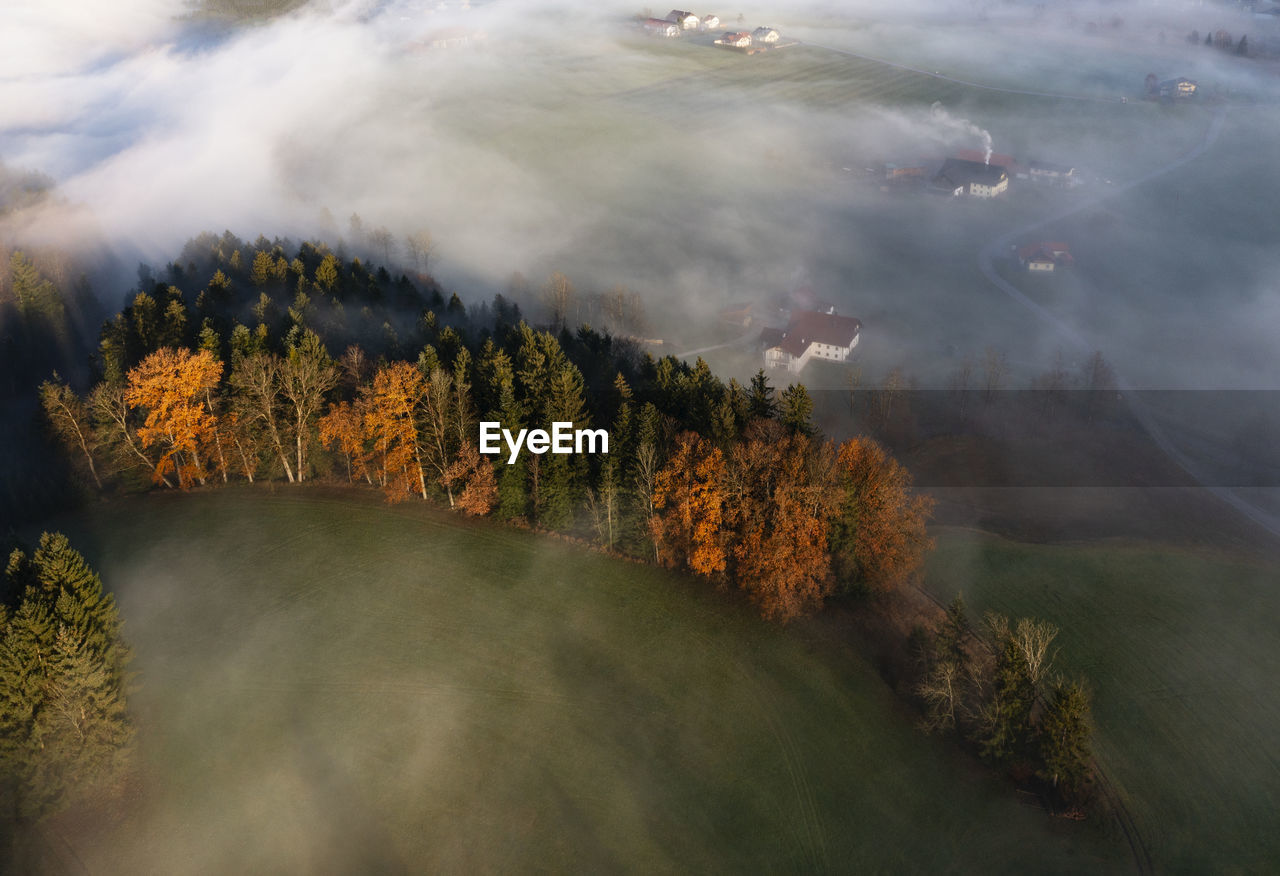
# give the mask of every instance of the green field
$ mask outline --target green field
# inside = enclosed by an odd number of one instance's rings
[[[1126,802],[1159,870],[1186,872],[1266,872],[1280,862],[1280,761],[1274,741],[1280,734],[1280,577],[1275,567],[1225,553],[1146,545],[1029,545],[973,531],[949,530],[938,536],[938,547],[928,563],[929,589],[943,601],[962,591],[975,618],[986,610],[1047,618],[1061,627],[1059,668],[1086,677],[1095,690],[1096,750],[1106,770]]]
[[[946,742],[925,737],[871,668],[817,626],[783,629],[765,624],[748,607],[658,570],[612,560],[542,536],[475,524],[418,505],[388,509],[373,498],[230,489],[204,496],[153,496],[101,506],[55,523],[70,534],[118,594],[138,673],[139,778],[118,817],[56,822],[55,846],[65,839],[88,871],[98,873],[603,871],[1094,872],[1131,867],[1128,847],[1111,825],[1056,821],[1036,808],[1019,805],[1014,791]]]

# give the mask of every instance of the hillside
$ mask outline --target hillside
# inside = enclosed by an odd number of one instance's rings
[[[49,844],[67,861],[71,852],[92,872],[171,872],[550,869],[726,872],[752,870],[940,871],[1003,868],[1042,872],[1095,872],[1132,866],[1122,839],[1097,826],[1051,820],[948,744],[917,733],[910,714],[865,663],[819,634],[762,623],[749,607],[686,585],[682,577],[610,559],[544,537],[463,520],[423,506],[387,508],[371,496],[243,488],[204,495],[152,495],[99,506],[57,522],[117,591],[139,674],[140,767],[119,815],[76,813],[50,825]]]

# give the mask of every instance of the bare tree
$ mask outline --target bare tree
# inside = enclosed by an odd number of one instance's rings
[[[983,364],[983,372],[985,396],[988,403],[992,399],[995,393],[1002,389],[1007,375],[1008,367],[1008,361],[1006,355],[991,345],[985,349]]]
[[[102,382],[92,391],[89,398],[89,405],[93,412],[94,419],[102,437],[102,443],[113,450],[119,462],[127,467],[135,466],[140,462],[149,471],[155,473],[156,463],[141,451],[137,440],[135,428],[130,421],[130,409],[124,399],[124,385]],[[165,476],[161,476],[161,481],[168,487],[173,487],[173,483]]]
[[[314,332],[306,330],[299,345],[290,350],[280,369],[279,378],[281,395],[289,404],[292,414],[296,456],[296,473],[299,483],[305,479],[307,468],[307,457],[311,439],[312,425],[324,405],[325,396],[338,384],[338,369],[329,356],[318,336]]]
[[[97,442],[90,423],[88,412],[83,402],[55,372],[52,380],[41,383],[39,390],[41,402],[52,431],[71,453],[75,453],[77,448],[84,456],[90,474],[96,486],[101,490],[102,484],[96,469],[93,453]]]
[[[660,468],[657,450],[651,442],[645,442],[637,449],[634,474],[637,500],[642,511],[647,525],[654,515],[654,495],[657,475]],[[656,540],[654,544],[655,562],[659,561],[658,548]]]
[[[961,705],[963,676],[960,667],[954,661],[943,660],[936,663],[918,684],[916,691],[925,704],[925,716],[921,723],[922,727],[928,732],[939,732],[955,728],[957,721],[957,715]]]
[[[551,312],[553,325],[557,328],[563,327],[566,323],[570,304],[574,302],[575,298],[573,286],[565,275],[559,272],[554,272],[543,289],[543,296],[546,303]]]
[[[433,249],[433,240],[431,234],[424,229],[410,234],[406,238],[406,245],[415,266],[425,273],[428,267],[429,259]]]
[[[257,352],[242,359],[233,369],[230,380],[235,391],[235,399],[240,417],[247,423],[260,423],[272,445],[290,483],[296,482],[295,474],[283,446],[282,431],[279,421],[279,409],[281,402],[281,359],[273,353]]]
[[[1025,663],[1028,676],[1038,693],[1042,680],[1046,677],[1054,656],[1049,654],[1049,648],[1059,631],[1057,627],[1051,623],[1033,618],[1020,618],[1012,630],[1011,639]]]
[[[395,239],[391,232],[384,226],[380,226],[370,233],[370,241],[381,250],[383,257],[383,264],[386,265],[390,262]]]

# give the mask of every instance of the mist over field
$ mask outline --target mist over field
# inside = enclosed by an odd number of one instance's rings
[[[17,244],[105,245],[123,268],[96,289],[114,307],[127,290],[137,261],[165,264],[200,230],[356,241],[348,217],[403,235],[429,229],[435,241],[433,273],[473,301],[501,290],[515,270],[537,283],[558,269],[585,292],[624,284],[645,296],[656,328],[691,343],[730,301],[776,298],[806,275],[818,296],[863,319],[869,373],[904,367],[927,385],[941,385],[961,359],[997,345],[1024,377],[1047,366],[1057,348],[1076,358],[1101,348],[1135,386],[1272,386],[1275,258],[1257,217],[1240,205],[1269,202],[1279,184],[1273,169],[1252,161],[1275,127],[1273,63],[1186,44],[1183,27],[1267,27],[1220,9],[1083,6],[1047,11],[923,3],[855,8],[791,2],[720,11],[726,28],[769,24],[808,44],[748,58],[694,43],[646,38],[630,24],[637,7],[580,3],[327,3],[244,28],[187,17],[187,3],[130,0],[104,15],[81,3],[24,3],[7,11],[0,65],[0,159],[8,168],[42,172],[57,184],[43,207],[10,215],[2,237]],[[1082,269],[1046,303],[1061,325],[1019,307],[975,274],[976,253],[993,238],[1055,211],[1057,203],[957,204],[934,199],[885,197],[865,179],[868,166],[933,160],[990,143],[996,153],[1073,164],[1091,182],[1079,198],[1098,196],[1192,149],[1213,121],[1210,106],[1163,108],[1139,99],[1145,73],[1198,78],[1207,94],[1263,103],[1232,108],[1220,142],[1185,170],[1107,200],[1038,234],[1071,235]],[[835,50],[887,59],[966,83],[1091,98],[1073,101],[1005,93],[868,63]],[[466,47],[423,48],[449,29],[472,39]],[[1165,210],[1181,189],[1191,209]]]
[[[1274,820],[1280,773],[1242,755],[1280,728],[1273,628],[1280,615],[1272,537],[1280,532],[1280,250],[1275,244],[1280,187],[1280,24],[1210,4],[788,1],[719,8],[715,33],[660,40],[637,27],[641,3],[576,0],[310,0],[283,14],[221,18],[209,8],[269,8],[274,0],[11,0],[0,14],[0,313],[18,313],[5,271],[10,250],[28,250],[65,295],[82,373],[62,374],[80,392],[98,327],[201,232],[309,241],[407,271],[422,267],[406,238],[430,232],[428,274],[470,306],[525,285],[524,314],[548,322],[540,287],[562,271],[579,292],[567,322],[591,320],[588,295],[625,285],[645,301],[644,350],[705,356],[717,377],[747,379],[762,364],[755,333],[719,318],[730,305],[751,302],[756,319],[779,325],[781,299],[805,292],[864,323],[852,364],[814,363],[801,376],[816,403],[813,421],[836,441],[874,430],[866,411],[883,401],[882,433],[891,433],[889,374],[915,393],[899,419],[972,398],[958,435],[921,428],[890,448],[939,506],[929,529],[939,545],[914,597],[1051,620],[1063,629],[1063,667],[1094,684],[1099,758],[1156,854],[1157,868],[1265,870],[1280,853]],[[344,482],[336,449],[332,483],[292,490],[274,466],[256,484],[118,497],[62,517],[118,599],[138,656],[142,759],[127,807],[54,824],[91,871],[190,872],[521,869],[789,869],[980,870],[997,859],[1060,872],[1104,872],[1142,858],[1113,824],[1075,826],[1019,804],[1007,782],[918,732],[908,698],[829,615],[783,630],[694,580],[415,502],[392,509]],[[961,151],[1073,166],[1079,186],[1014,182],[999,199],[953,198],[886,182],[885,164],[934,170]],[[1042,376],[1053,367],[1077,382],[1097,350],[1115,370],[1114,416],[1049,417]],[[33,390],[11,377],[0,421],[44,442]],[[1043,240],[1069,243],[1073,265],[1041,277],[1021,268],[1016,249]],[[20,444],[0,466],[0,498],[27,510],[31,448]],[[784,46],[751,56],[712,47],[714,34],[774,26]],[[1147,76],[1197,80],[1195,101],[1144,100]],[[984,359],[1007,367],[1002,408],[982,386]],[[1219,29],[1253,46],[1252,58],[1202,43]],[[52,251],[68,258],[55,274],[40,259]]]

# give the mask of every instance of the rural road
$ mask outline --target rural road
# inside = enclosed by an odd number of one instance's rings
[[[721,349],[737,346],[746,343],[753,337],[759,334],[759,327],[748,328],[746,333],[732,340],[718,344],[703,347],[672,354],[676,359],[681,359]]]
[[[1041,228],[1093,207],[1107,199],[1130,190],[1178,169],[1203,155],[1218,139],[1224,127],[1229,107],[1224,104],[1214,115],[1199,143],[1175,160],[1075,205],[1058,211],[1038,221],[1001,235],[983,247],[978,256],[978,266],[987,279],[1010,298],[1030,310],[1083,354],[1098,348],[1087,337],[1056,314],[1030,298],[1021,290],[997,273],[994,267],[996,257],[1006,252],[1015,239],[1024,237]],[[1230,488],[1211,484],[1201,465],[1177,447],[1133,386],[1117,373],[1117,386],[1134,414],[1151,438],[1167,457],[1209,492],[1275,536],[1280,537],[1280,518],[1247,500]]]

